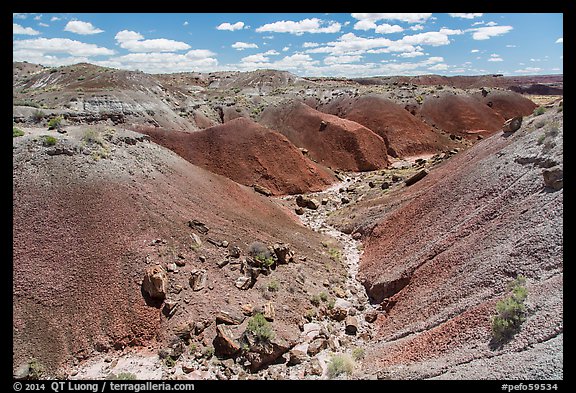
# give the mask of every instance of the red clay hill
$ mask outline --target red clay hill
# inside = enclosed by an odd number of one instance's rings
[[[324,110],[363,125],[379,135],[387,142],[389,155],[395,157],[413,156],[418,154],[435,153],[445,150],[450,146],[454,144],[448,136],[433,129],[401,106],[386,98],[376,95],[366,95],[355,99],[347,96],[337,106],[329,105]]]
[[[387,167],[389,163],[387,155],[387,147],[385,141],[379,136],[367,128],[355,122],[320,112],[303,103],[296,101],[289,101],[276,106],[270,106],[263,111],[259,122],[266,126],[279,131],[297,146],[308,150],[310,158],[330,168],[349,171],[369,171]]]
[[[250,186],[257,184],[266,188],[276,195],[301,193],[319,191],[335,181],[335,177],[325,169],[318,166],[309,159],[283,135],[258,124],[248,118],[236,118],[225,123],[197,132],[189,133],[151,128],[141,128],[140,131],[150,136],[153,141],[172,150],[188,161],[211,171],[227,177],[239,183]]]
[[[427,96],[421,107],[420,114],[426,122],[447,132],[465,136],[480,130],[486,137],[500,130],[504,122],[511,117],[531,114],[535,106],[532,102],[516,93],[489,93],[486,98],[463,95],[455,95],[451,93],[445,93],[438,96]],[[492,101],[492,107],[487,104]]]

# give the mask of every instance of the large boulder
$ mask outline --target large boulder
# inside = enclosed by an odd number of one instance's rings
[[[164,299],[166,296],[168,285],[168,276],[166,271],[159,265],[155,265],[148,268],[145,273],[144,279],[142,283],[142,287],[145,293],[147,293],[151,298],[160,299]]]

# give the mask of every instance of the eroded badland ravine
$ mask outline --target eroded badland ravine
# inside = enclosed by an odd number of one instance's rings
[[[13,371],[15,378],[99,379],[563,379],[563,119],[562,76],[507,77],[495,75],[471,77],[382,77],[355,79],[303,78],[281,71],[194,73],[154,75],[81,64],[52,68],[14,62],[13,213]]]

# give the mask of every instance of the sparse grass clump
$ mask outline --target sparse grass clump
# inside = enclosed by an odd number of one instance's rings
[[[277,292],[279,289],[279,285],[278,281],[274,280],[271,280],[268,284],[267,288],[269,292]]]
[[[318,307],[320,304],[321,300],[319,295],[314,295],[310,297],[310,303],[316,307]]]
[[[45,117],[45,113],[42,111],[38,109],[32,113],[32,120],[36,123],[40,123],[43,119]]]
[[[13,137],[19,137],[25,135],[25,133],[23,131],[16,127],[13,127]]]
[[[210,359],[214,355],[214,351],[215,351],[213,347],[207,347],[203,350],[202,354],[206,359]]]
[[[57,142],[57,138],[47,135],[43,135],[43,140],[42,142],[43,146],[47,146],[46,147],[55,145]]]
[[[271,268],[274,264],[275,260],[270,249],[264,244],[257,241],[250,244],[248,251],[249,255],[253,257],[257,261],[259,262],[261,266],[267,269]]]
[[[49,130],[56,129],[60,128],[63,118],[62,116],[58,116],[51,118],[48,122],[48,128]]]
[[[347,354],[341,354],[332,356],[328,364],[328,378],[334,378],[342,374],[350,375],[353,371],[355,366],[354,360]]]
[[[97,144],[103,147],[104,143],[104,142],[102,138],[98,132],[96,130],[89,128],[84,133],[81,139],[84,143],[88,145]]]
[[[261,313],[257,313],[252,317],[251,317],[246,328],[246,333],[251,335],[255,338],[257,342],[265,343],[271,341],[274,337],[274,332],[271,323],[267,321]]]
[[[534,116],[538,116],[544,114],[546,110],[543,106],[539,106],[541,107],[536,108],[533,113]]]
[[[328,300],[328,296],[326,292],[322,291],[323,292],[320,292],[319,296],[320,300],[323,300],[321,301],[326,302]]]
[[[329,254],[331,259],[337,262],[339,262],[341,259],[341,252],[339,249],[335,248],[329,248],[328,250],[328,254]]]
[[[356,347],[352,352],[352,356],[355,361],[357,361],[363,359],[365,356],[365,351],[364,349],[360,347]]]
[[[164,363],[168,368],[172,368],[176,365],[176,361],[170,356],[167,356],[164,362]]]
[[[524,305],[527,295],[527,290],[525,286],[525,277],[519,276],[509,285],[512,292],[510,296],[498,302],[496,308],[498,314],[492,318],[492,326],[493,338],[495,342],[500,343],[510,339],[513,335],[519,331],[520,325],[524,322],[526,310]]]
[[[28,378],[36,380],[41,378],[44,372],[44,367],[36,359],[32,359],[29,363],[29,371]]]

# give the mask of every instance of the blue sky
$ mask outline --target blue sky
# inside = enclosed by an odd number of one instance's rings
[[[563,14],[559,13],[467,13],[463,14],[433,13],[330,14],[286,13],[230,13],[121,13],[37,14],[13,14],[13,60],[56,66],[87,62],[104,66],[155,73],[272,69],[286,70],[301,76],[333,76],[356,77],[364,76],[437,74],[450,76],[500,73],[506,75],[563,74]]]

